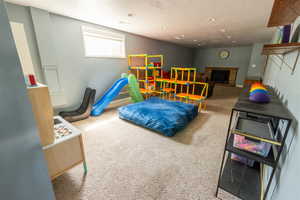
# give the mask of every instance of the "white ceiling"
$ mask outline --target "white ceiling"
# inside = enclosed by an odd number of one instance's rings
[[[8,2],[45,9],[51,12],[102,25],[137,34],[157,39],[190,46],[214,46],[237,45],[244,45],[256,42],[265,42],[271,39],[274,29],[266,27],[267,22],[270,15],[274,0],[7,0]],[[211,20],[212,18],[216,21]]]

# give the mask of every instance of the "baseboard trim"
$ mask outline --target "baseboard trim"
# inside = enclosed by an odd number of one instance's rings
[[[127,97],[125,98],[117,99],[111,102],[108,107],[112,107],[117,106],[117,105],[122,103],[126,103],[130,102],[131,98],[132,97]]]

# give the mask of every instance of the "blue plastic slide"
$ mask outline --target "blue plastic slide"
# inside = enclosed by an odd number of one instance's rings
[[[104,94],[93,106],[93,108],[91,112],[91,116],[99,116],[103,111],[109,104],[119,93],[122,89],[122,88],[128,84],[128,79],[126,78],[121,78],[114,83],[111,88],[107,90]]]

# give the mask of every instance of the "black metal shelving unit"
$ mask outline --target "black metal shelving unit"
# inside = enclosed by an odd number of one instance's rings
[[[232,109],[226,139],[221,166],[220,168],[219,177],[216,193],[217,198],[220,188],[229,193],[242,199],[249,200],[265,200],[267,196],[273,178],[275,174],[282,151],[284,149],[285,143],[293,117],[287,109],[281,102],[272,88],[268,88],[271,95],[271,99],[270,103],[264,104],[259,104],[249,101],[249,88],[245,88],[242,92],[237,102]],[[243,150],[234,147],[233,144],[235,134],[245,136],[247,139],[252,140],[265,142],[271,144],[271,149],[267,156],[265,157]],[[233,153],[248,159],[256,161],[254,166],[250,167],[246,165],[231,159],[231,154]],[[272,170],[271,174],[269,177],[266,187],[263,187],[262,169],[265,165],[270,166]]]

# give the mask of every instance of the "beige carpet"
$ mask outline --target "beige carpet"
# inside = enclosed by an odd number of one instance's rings
[[[213,200],[215,192],[228,123],[230,110],[236,99],[240,89],[220,86],[215,88],[214,96],[208,102],[207,111],[199,114],[196,119],[174,137],[169,138],[129,123],[119,119],[116,108],[110,108],[101,116],[74,123],[84,131],[84,140],[88,169],[87,177],[83,177],[83,170],[81,165],[74,168],[54,181],[54,189],[58,200],[155,200]],[[234,198],[222,191],[220,197],[230,200]]]

